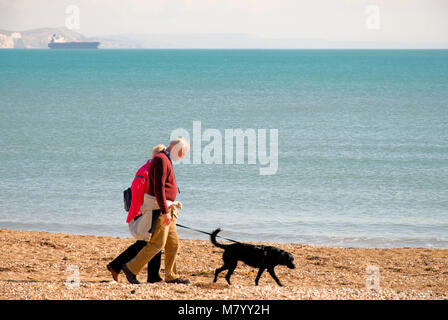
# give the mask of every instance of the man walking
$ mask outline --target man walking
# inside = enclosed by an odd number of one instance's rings
[[[165,253],[165,282],[172,283],[188,284],[189,280],[180,278],[176,271],[176,261],[179,243],[176,227],[177,216],[178,214],[175,206],[167,207],[167,200],[175,202],[178,190],[173,170],[172,161],[176,161],[184,157],[189,150],[190,146],[188,142],[184,138],[179,138],[170,142],[169,147],[159,153],[153,158],[149,171],[149,184],[148,193],[156,198],[157,203],[160,209],[160,215],[155,223],[152,236],[150,240],[133,259],[122,267],[127,279],[130,283],[137,284],[141,283],[135,278],[146,263],[147,263],[163,249]]]

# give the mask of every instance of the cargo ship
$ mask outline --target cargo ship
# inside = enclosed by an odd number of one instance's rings
[[[62,36],[60,37],[56,36],[56,34],[53,34],[48,45],[49,49],[97,49],[100,44],[100,42],[87,42],[81,41],[67,42]]]

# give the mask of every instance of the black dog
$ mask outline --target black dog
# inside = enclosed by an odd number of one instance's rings
[[[293,262],[294,258],[291,254],[276,247],[271,246],[244,244],[246,243],[238,243],[226,245],[221,244],[216,241],[216,236],[222,229],[216,229],[211,235],[211,242],[216,246],[224,249],[223,257],[224,265],[216,270],[215,273],[214,282],[216,282],[220,271],[228,270],[227,274],[225,277],[230,286],[230,278],[236,267],[239,260],[252,267],[259,268],[259,270],[254,283],[257,285],[261,276],[265,268],[280,287],[282,284],[274,272],[274,268],[278,265],[284,265],[293,270],[295,266]]]

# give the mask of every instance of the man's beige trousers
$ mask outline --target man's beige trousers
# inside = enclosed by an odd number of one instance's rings
[[[165,282],[179,278],[176,269],[176,260],[179,244],[178,236],[176,228],[177,214],[176,209],[171,211],[172,220],[169,226],[165,226],[163,215],[160,215],[154,227],[153,234],[150,240],[142,250],[127,264],[127,268],[134,274],[137,275],[146,264],[158,253],[163,249],[165,254]]]

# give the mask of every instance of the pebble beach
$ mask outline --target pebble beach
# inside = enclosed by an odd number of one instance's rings
[[[213,283],[214,270],[222,265],[222,249],[213,246],[209,241],[181,239],[177,263],[177,269],[181,276],[192,281],[189,285],[160,283],[152,284],[146,283],[146,268],[137,276],[142,285],[130,285],[122,273],[115,283],[105,266],[135,240],[124,238],[0,229],[0,300],[88,299],[179,300],[185,299],[206,300],[249,299],[258,300],[273,299],[324,299],[421,299],[425,300],[448,299],[448,250],[420,248],[376,249],[324,247],[297,244],[256,242],[251,243],[278,246],[294,255],[296,269],[291,270],[283,266],[276,266],[276,273],[285,286],[279,287],[268,273],[264,273],[257,287],[254,283],[257,270],[240,262],[232,277],[232,285],[228,285],[224,278],[224,273]],[[162,277],[164,263],[162,258]]]

